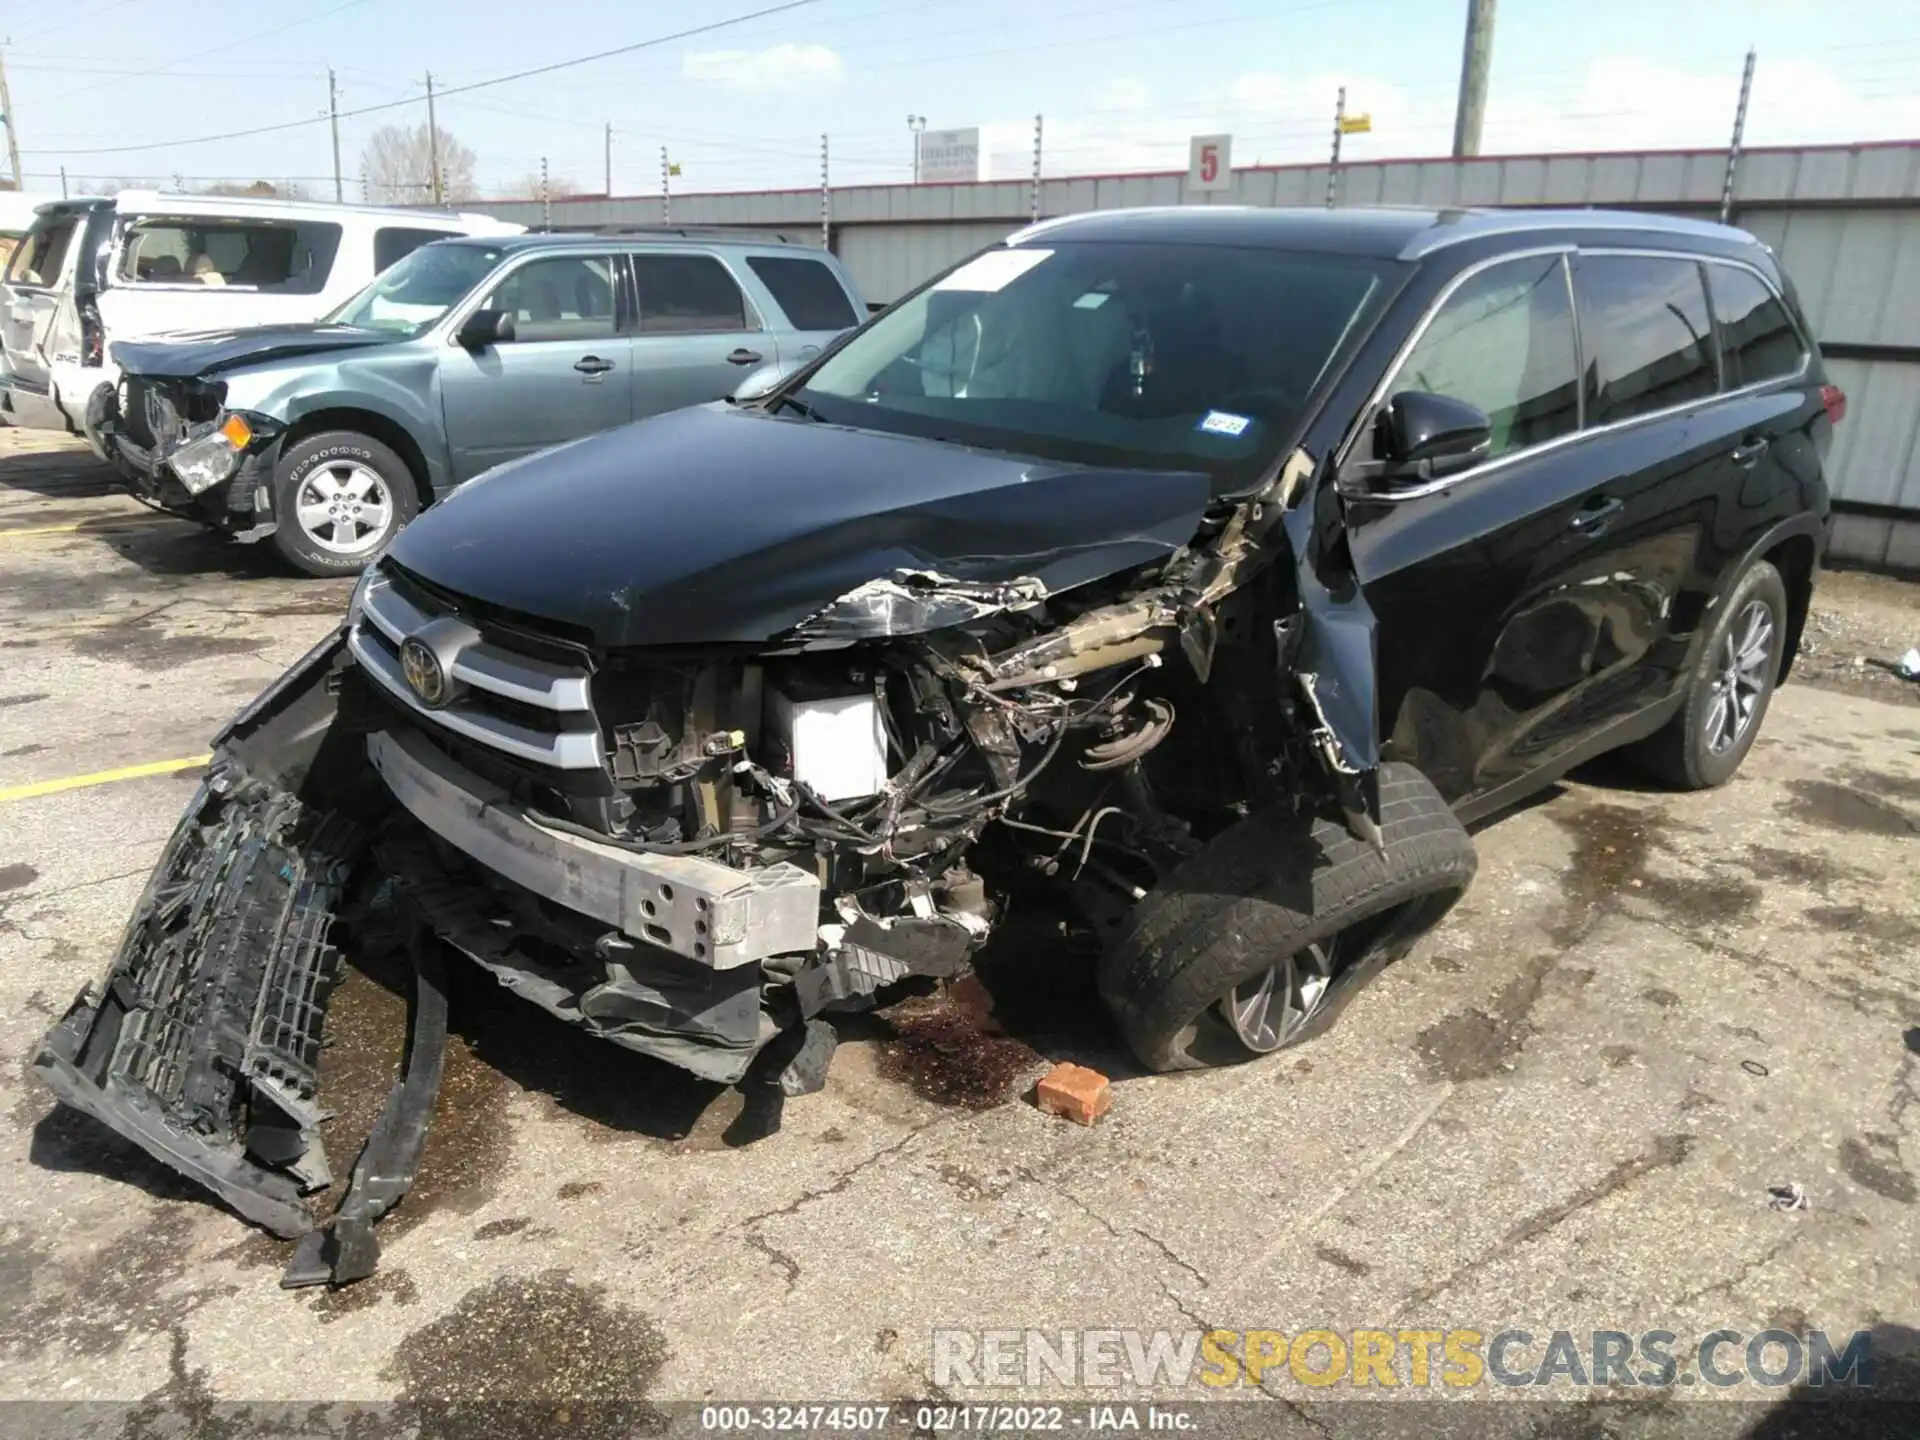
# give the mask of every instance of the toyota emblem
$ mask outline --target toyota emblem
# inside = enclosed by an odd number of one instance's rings
[[[401,644],[399,654],[403,674],[407,684],[422,704],[430,708],[437,708],[447,701],[450,689],[447,677],[434,651],[419,639],[410,637]]]

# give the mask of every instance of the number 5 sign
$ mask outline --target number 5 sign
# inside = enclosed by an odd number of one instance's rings
[[[1210,192],[1231,190],[1233,181],[1230,157],[1231,135],[1195,136],[1190,141],[1190,161],[1186,188],[1193,191]]]

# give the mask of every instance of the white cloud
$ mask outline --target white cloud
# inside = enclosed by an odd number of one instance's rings
[[[840,83],[844,72],[843,62],[836,52],[825,45],[785,43],[754,51],[724,50],[689,53],[683,58],[682,73],[688,79],[751,91],[811,88]]]

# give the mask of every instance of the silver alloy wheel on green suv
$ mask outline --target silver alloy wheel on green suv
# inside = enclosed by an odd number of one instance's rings
[[[316,433],[287,447],[277,468],[275,483],[276,547],[296,566],[314,576],[337,576],[357,573],[381,553],[400,527],[418,513],[418,488],[404,462],[390,447],[367,435],[343,430]]]

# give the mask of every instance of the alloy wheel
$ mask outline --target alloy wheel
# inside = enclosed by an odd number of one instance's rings
[[[319,466],[301,480],[296,496],[295,513],[302,530],[316,545],[331,553],[350,556],[372,548],[385,534],[393,517],[393,500],[386,480],[370,467],[350,460]]]
[[[1727,631],[1717,656],[1711,691],[1712,701],[1704,720],[1704,735],[1709,752],[1724,755],[1743,739],[1751,727],[1764,694],[1774,651],[1775,625],[1771,609],[1763,600],[1751,600]]]
[[[1336,937],[1311,945],[1230,990],[1218,1003],[1219,1014],[1240,1042],[1255,1054],[1266,1054],[1283,1047],[1297,1037],[1318,1008],[1329,987],[1335,971],[1340,938]]]

